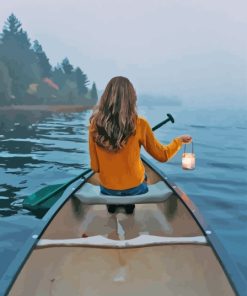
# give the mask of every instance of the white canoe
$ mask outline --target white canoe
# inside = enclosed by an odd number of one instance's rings
[[[5,287],[6,295],[43,296],[49,295],[66,296],[86,295],[90,296],[131,295],[180,295],[185,296],[222,295],[226,296],[240,294],[245,287],[235,266],[214,234],[187,195],[182,192],[176,185],[172,184],[162,172],[150,163],[146,158],[142,157],[148,177],[148,183],[150,188],[149,195],[130,197],[123,202],[124,197],[119,198],[100,196],[98,176],[92,172],[83,179],[72,184],[43,218],[43,226],[35,231],[26,246],[26,250],[21,251],[18,258],[19,266],[14,265],[17,261],[10,267],[2,283]],[[123,212],[108,214],[105,203],[118,203],[136,203],[136,208],[133,215],[127,215]]]

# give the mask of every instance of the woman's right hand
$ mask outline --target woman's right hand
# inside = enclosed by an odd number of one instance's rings
[[[189,135],[182,135],[177,138],[181,138],[179,139],[181,140],[183,144],[187,144],[192,142],[192,137]]]

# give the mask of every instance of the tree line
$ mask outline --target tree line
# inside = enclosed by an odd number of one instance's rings
[[[96,85],[94,82],[90,89],[89,82],[87,75],[82,71],[80,67],[74,67],[66,57],[54,67],[50,64],[49,59],[38,40],[35,40],[32,44],[29,38],[27,32],[23,30],[22,25],[15,15],[12,13],[7,20],[0,35],[0,105],[10,105],[14,104],[19,105],[50,104],[54,105],[61,104],[67,104],[94,105],[98,99]]]

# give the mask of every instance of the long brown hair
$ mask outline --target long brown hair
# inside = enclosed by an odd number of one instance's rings
[[[93,137],[95,142],[100,146],[104,148],[108,151],[115,152],[119,151],[126,143],[129,137],[135,133],[137,116],[136,105],[136,93],[134,88],[130,81],[127,78],[120,76],[111,79],[108,83],[103,93],[99,102],[95,107],[93,113],[90,118],[90,122],[93,129]]]

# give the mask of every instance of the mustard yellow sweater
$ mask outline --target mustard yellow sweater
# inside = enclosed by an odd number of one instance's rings
[[[89,126],[89,142],[90,162],[92,170],[99,173],[99,176],[101,185],[109,189],[118,190],[122,190],[135,187],[141,184],[144,180],[145,169],[140,157],[140,152],[141,146],[144,146],[145,150],[158,161],[165,162],[174,156],[182,146],[182,142],[180,138],[175,138],[167,145],[161,144],[155,137],[149,124],[145,118],[138,116],[136,130],[136,134],[129,137],[129,138],[125,146],[119,151],[114,153],[106,151],[104,148],[98,146],[93,139],[91,126]]]

